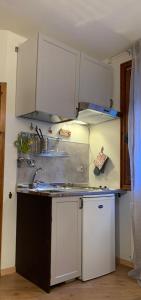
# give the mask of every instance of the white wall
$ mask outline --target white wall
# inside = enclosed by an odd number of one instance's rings
[[[93,125],[90,129],[90,136],[89,140],[90,144],[90,162],[89,177],[89,181],[91,186],[107,186],[111,188],[116,188],[116,189],[120,188],[120,154],[119,156],[120,150],[120,121],[118,120],[114,120],[112,121],[104,122],[104,123],[94,126]],[[98,176],[94,175],[93,171],[94,169],[94,161],[100,151],[102,146],[104,147],[104,152],[109,158],[109,160],[105,168],[105,171],[102,175],[102,173]]]
[[[7,81],[7,95],[6,118],[6,128],[5,151],[5,158],[4,181],[4,195],[3,216],[2,239],[2,248],[1,265],[1,269],[7,268],[15,266],[15,255],[16,233],[16,173],[17,167],[16,163],[17,153],[13,143],[17,136],[18,132],[25,130],[29,131],[31,120],[17,119],[15,117],[15,103],[16,81],[16,73],[17,55],[15,51],[15,46],[17,46],[25,40],[24,38],[15,34],[11,32],[5,31],[0,31],[0,41],[2,45],[2,49],[0,46],[0,82]],[[69,140],[80,142],[88,143],[88,128],[85,126],[75,125],[77,124],[70,125],[69,123],[60,126],[71,130],[73,134]],[[38,122],[32,122],[34,126],[34,124],[40,125],[40,128],[44,131],[42,132],[47,135],[48,127],[46,123]],[[54,136],[57,135],[58,129],[61,127],[55,124],[52,128]],[[11,190],[13,196],[12,199],[9,199],[8,195]]]
[[[0,82],[8,82],[7,89],[7,99],[6,108],[7,112],[6,117],[6,127],[5,150],[5,159],[4,182],[4,192],[3,215],[2,240],[2,250],[1,267],[6,266],[13,266],[14,257],[15,255],[13,249],[15,245],[15,225],[16,213],[15,190],[14,185],[16,173],[15,166],[15,156],[13,150],[12,140],[13,138],[13,134],[15,130],[13,122],[14,99],[15,89],[16,67],[16,55],[14,47],[20,42],[22,42],[24,39],[13,34],[7,31],[0,31],[0,42],[2,49],[0,46]],[[8,198],[8,193],[10,190],[13,194],[13,197],[10,201]]]
[[[133,245],[132,240],[131,219],[131,194],[132,193],[128,192],[119,199],[119,203],[117,203],[117,246],[118,244],[117,251],[117,256],[123,259],[128,260],[132,260],[133,256]],[[120,103],[120,64],[125,62],[129,60],[131,60],[131,56],[126,52],[112,58],[111,62],[113,67],[114,73],[113,97],[113,99],[117,102],[115,103]]]
[[[133,244],[132,240],[131,219],[131,212],[130,208],[131,202],[131,194],[130,192],[126,192],[116,203],[116,243],[117,247],[116,248],[116,252],[117,256],[121,258],[129,261],[133,259]]]
[[[8,32],[3,30],[0,30],[0,82],[5,82],[6,80],[6,69],[7,53],[7,46],[8,36]]]
[[[120,123],[119,119],[114,121],[106,122],[102,124],[95,126],[91,127],[90,134],[90,147],[91,151],[90,156],[90,171],[89,175],[90,184],[96,186],[100,185],[115,188],[120,188]],[[116,255],[121,258],[126,260],[130,260],[133,255],[133,249],[131,231],[131,213],[130,209],[131,193],[127,191],[116,203],[116,246]],[[110,63],[112,64],[113,68],[114,77],[113,84],[113,97],[115,104],[115,108],[120,109],[120,64],[131,59],[127,52],[126,52],[111,59]],[[102,146],[104,146],[104,151],[110,158],[109,162],[108,162],[104,173],[99,176],[95,176],[93,173],[94,166],[93,161],[96,157]]]

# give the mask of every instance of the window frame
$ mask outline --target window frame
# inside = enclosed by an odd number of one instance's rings
[[[120,126],[120,186],[122,190],[125,190],[130,191],[131,189],[131,179],[130,174],[128,178],[127,176],[127,172],[126,172],[129,167],[130,162],[129,160],[129,156],[127,155],[128,134],[127,129],[127,124],[128,112],[127,105],[129,108],[129,95],[128,98],[127,100],[127,92],[128,92],[128,96],[130,93],[130,87],[127,86],[126,77],[126,72],[130,69],[132,68],[132,60],[128,60],[130,61],[125,62],[120,65],[120,109],[121,113]],[[127,139],[127,141],[125,141],[126,139]]]

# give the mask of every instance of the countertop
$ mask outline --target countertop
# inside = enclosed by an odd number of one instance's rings
[[[21,193],[28,194],[44,196],[49,197],[53,197],[51,198],[58,197],[63,197],[80,196],[89,196],[102,195],[106,195],[111,194],[120,195],[124,193],[125,192],[119,189],[99,189],[98,190],[94,189],[90,189],[80,188],[81,189],[76,188],[72,188],[64,190],[58,191],[46,191],[32,190],[28,188],[17,188],[17,193]]]

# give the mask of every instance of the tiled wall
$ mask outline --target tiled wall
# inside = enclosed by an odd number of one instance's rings
[[[72,142],[64,141],[60,141],[57,147],[57,151],[64,151],[70,155],[67,157],[46,157],[34,156],[35,162],[35,167],[33,168],[28,167],[24,162],[19,169],[18,167],[17,176],[17,183],[30,183],[32,179],[33,174],[36,168],[41,167],[42,169],[37,175],[36,179],[46,182],[59,183],[88,183],[89,179],[89,146],[88,144]]]

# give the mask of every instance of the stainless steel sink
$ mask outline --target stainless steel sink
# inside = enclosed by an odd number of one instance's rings
[[[35,188],[29,188],[29,191],[38,192],[59,192],[63,190],[64,189],[52,187],[37,187]]]
[[[52,192],[53,193],[58,192],[62,193],[77,192],[89,191],[90,192],[95,190],[92,188],[75,187],[68,187],[52,186],[39,186],[36,188],[29,189],[29,191],[38,192],[44,193],[46,192],[50,192],[48,193]],[[96,190],[94,191],[102,191],[98,189]]]
[[[45,193],[45,192],[52,193],[58,192],[63,193],[84,192],[100,192],[104,190],[102,188],[92,187],[76,186],[70,185],[70,186],[58,184],[39,182],[38,182],[34,188],[29,186],[28,190],[32,192],[36,192]]]

